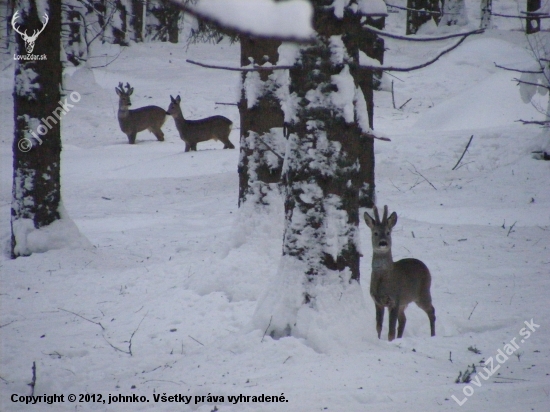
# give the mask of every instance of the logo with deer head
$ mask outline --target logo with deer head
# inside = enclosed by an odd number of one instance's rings
[[[44,17],[43,26],[40,30],[34,30],[31,36],[27,35],[27,29],[22,33],[16,25],[16,21],[19,17],[19,13],[17,10],[16,13],[13,15],[11,23],[14,31],[20,34],[25,43],[25,47],[28,54],[32,54],[35,44],[35,42],[39,35],[45,28],[49,20],[48,15],[44,13],[43,19]]]

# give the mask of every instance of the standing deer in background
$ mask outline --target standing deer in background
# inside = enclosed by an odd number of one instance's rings
[[[218,115],[198,120],[186,120],[183,115],[180,106],[181,99],[179,95],[175,99],[170,95],[171,101],[168,109],[167,114],[173,116],[180,138],[186,143],[185,152],[192,151],[196,151],[197,143],[204,142],[212,139],[221,141],[224,145],[224,149],[233,149],[235,148],[229,139],[229,135],[232,127],[232,122],[224,116]]]
[[[431,276],[427,267],[422,261],[412,258],[403,259],[396,262],[393,261],[391,250],[392,243],[391,232],[397,221],[397,216],[394,211],[388,219],[388,207],[384,205],[384,214],[381,222],[375,205],[373,208],[375,219],[365,212],[364,217],[367,226],[371,229],[373,250],[372,269],[370,288],[370,294],[375,303],[376,311],[376,326],[379,339],[381,335],[385,306],[389,311],[389,327],[388,340],[392,341],[395,337],[396,323],[399,319],[397,338],[402,337],[406,322],[405,309],[409,303],[414,302],[427,313],[430,321],[431,336],[435,336],[435,310],[433,306],[430,292]]]
[[[121,131],[128,136],[128,140],[130,144],[134,144],[138,133],[146,129],[155,135],[158,141],[164,141],[164,134],[161,129],[166,119],[166,114],[165,110],[157,106],[149,106],[143,107],[133,110],[129,110],[131,103],[130,97],[134,90],[127,82],[125,91],[123,85],[120,81],[118,88],[115,89],[119,98],[119,102],[118,119]]]

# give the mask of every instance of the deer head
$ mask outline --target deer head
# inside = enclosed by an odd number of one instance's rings
[[[14,31],[21,35],[22,38],[25,42],[25,47],[28,54],[32,53],[35,45],[35,42],[38,36],[45,28],[49,20],[48,15],[44,13],[43,27],[39,30],[35,30],[31,36],[27,35],[27,31],[21,32],[15,23],[18,17],[18,10],[13,16],[11,23]]]

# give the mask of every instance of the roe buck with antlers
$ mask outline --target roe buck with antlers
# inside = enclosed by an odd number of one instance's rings
[[[176,126],[181,138],[186,144],[185,152],[192,151],[196,151],[197,143],[204,142],[212,139],[221,141],[224,145],[224,149],[233,149],[235,148],[229,139],[229,135],[232,127],[232,122],[224,116],[218,115],[198,120],[186,120],[183,115],[180,106],[181,99],[179,95],[175,99],[170,95],[171,102],[166,113],[174,118]]]
[[[130,145],[135,143],[137,133],[147,129],[156,136],[158,141],[164,141],[164,134],[161,129],[166,119],[166,111],[160,107],[156,106],[149,106],[143,107],[133,110],[129,110],[131,103],[130,97],[134,90],[127,82],[125,91],[123,85],[120,81],[118,88],[115,88],[116,92],[119,97],[119,103],[118,118],[120,129],[127,135]]]
[[[414,302],[427,313],[430,322],[431,336],[435,336],[435,310],[433,306],[430,292],[431,276],[427,266],[420,260],[409,258],[393,262],[391,250],[392,243],[391,232],[397,221],[397,215],[394,211],[388,218],[388,207],[384,205],[384,214],[381,222],[377,209],[374,205],[374,220],[366,211],[364,216],[367,226],[371,229],[372,237],[373,254],[370,293],[375,303],[376,311],[376,326],[378,335],[380,339],[384,314],[384,308],[387,307],[389,312],[389,329],[388,338],[391,342],[395,337],[396,322],[399,321],[397,337],[402,337],[406,322],[405,309],[409,303]]]

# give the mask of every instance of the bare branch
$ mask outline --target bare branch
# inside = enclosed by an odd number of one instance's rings
[[[293,66],[265,66],[243,67],[235,67],[212,65],[208,64],[199,62],[193,60],[187,59],[186,62],[206,68],[232,71],[247,72],[264,71],[283,70],[287,70],[293,68]]]
[[[461,156],[455,165],[452,169],[453,170],[455,170],[457,168],[464,156],[469,147],[474,136],[475,135],[472,135],[469,140]]]
[[[544,15],[536,14],[532,12],[521,12],[528,14],[525,16],[514,15],[510,15],[495,13],[491,13],[491,15],[501,17],[509,18],[528,19],[538,18],[543,19],[550,18],[550,15]]]
[[[398,40],[411,41],[425,42],[446,40],[448,39],[467,36],[475,34],[480,34],[484,32],[484,29],[479,29],[468,32],[451,34],[446,36],[434,37],[414,37],[398,35],[390,33],[384,31],[368,25],[363,25],[363,29],[376,34],[382,36]]]
[[[543,70],[523,70],[510,68],[498,65],[495,61],[494,63],[495,67],[505,70],[522,73],[529,74],[542,74],[543,72]]]
[[[529,82],[525,81],[515,78],[513,80],[518,82],[519,83],[535,86],[545,88],[549,90],[550,90],[550,86],[549,85],[545,85],[538,83]]]
[[[371,70],[396,71],[401,72],[407,72],[417,70],[428,66],[436,62],[439,58],[457,48],[457,47],[471,34],[466,35],[455,44],[447,49],[446,49],[441,52],[434,58],[422,64],[414,66],[406,67],[382,66],[364,66],[362,65],[358,66],[362,69]],[[476,33],[471,33],[472,34]]]
[[[531,124],[539,125],[547,127],[550,126],[550,120],[542,121],[530,121],[519,119],[518,122],[522,122],[521,123],[526,125]]]
[[[58,308],[59,310],[72,314],[81,318],[91,323],[98,325],[103,329],[101,330],[106,330],[100,322],[96,322],[84,317],[83,316],[71,311],[60,308]]]

